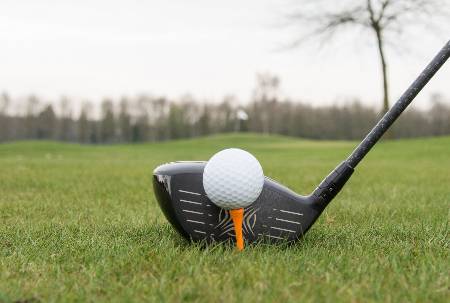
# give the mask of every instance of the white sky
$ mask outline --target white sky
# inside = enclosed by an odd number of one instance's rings
[[[289,51],[277,51],[281,44],[289,42],[294,32],[279,27],[290,2],[285,0],[210,1],[206,0],[126,1],[101,0],[89,1],[41,1],[0,0],[0,90],[5,90],[15,97],[33,93],[45,98],[55,99],[62,95],[99,101],[104,96],[116,97],[146,93],[175,98],[190,92],[195,98],[219,100],[224,94],[235,94],[243,103],[248,100],[255,85],[256,72],[270,72],[280,77],[282,94],[318,105],[339,102],[347,98],[356,97],[369,104],[380,105],[381,87],[376,50],[370,44],[370,38],[364,36],[358,44],[352,42],[359,37],[349,36],[320,51],[314,47]],[[399,52],[388,51],[392,84],[391,98],[397,98],[440,48],[448,37],[418,35],[407,37],[411,42]],[[446,65],[430,83],[426,90],[418,97],[417,105],[426,106],[429,96],[436,91],[450,97],[450,64]]]

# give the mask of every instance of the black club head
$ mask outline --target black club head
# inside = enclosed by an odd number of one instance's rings
[[[174,162],[162,165],[155,169],[153,177],[153,185],[158,202],[166,217],[181,235],[190,240],[212,242],[234,240],[234,231],[233,224],[228,211],[218,207],[209,200],[205,193],[202,182],[203,172],[206,162]],[[246,242],[250,243],[259,240],[275,242],[296,240],[305,234],[319,216],[328,202],[317,194],[319,188],[312,194],[308,196],[301,196],[280,184],[266,177],[264,183],[263,189],[257,200],[244,210],[243,234]]]

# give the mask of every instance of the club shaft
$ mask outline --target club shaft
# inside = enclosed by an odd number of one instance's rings
[[[394,122],[408,106],[428,82],[446,61],[450,56],[450,42],[449,40],[440,51],[433,59],[414,82],[410,86],[403,94],[396,103],[392,106],[358,146],[356,148],[346,160],[347,164],[352,168],[355,168],[358,164],[378,141]]]

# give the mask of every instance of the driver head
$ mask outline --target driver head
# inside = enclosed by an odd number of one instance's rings
[[[169,221],[181,235],[190,240],[197,241],[205,241],[209,243],[219,241],[234,241],[234,232],[233,223],[228,211],[215,205],[206,195],[203,185],[203,173],[207,162],[174,162],[158,166],[154,171],[153,184],[158,203]],[[263,181],[262,191],[256,200],[250,205],[245,208],[243,224],[243,235],[247,243],[261,240],[274,242],[285,241],[293,241],[299,238],[308,230],[318,217],[326,205],[317,195],[301,196],[269,178],[265,177]]]

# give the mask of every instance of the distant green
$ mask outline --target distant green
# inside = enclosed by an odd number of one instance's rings
[[[266,174],[300,193],[306,194],[356,146],[356,142],[300,140],[282,137],[232,134],[199,139],[134,145],[88,146],[50,142],[25,142],[0,144],[0,301],[57,302],[382,302],[449,302],[450,249],[449,232],[450,188],[450,137],[381,142],[362,162],[345,188],[331,204],[303,240],[291,245],[271,246],[264,244],[248,247],[242,254],[223,244],[203,249],[180,238],[163,217],[152,194],[151,173],[158,164],[174,160],[204,160],[224,147],[241,147],[253,153],[260,161]]]

